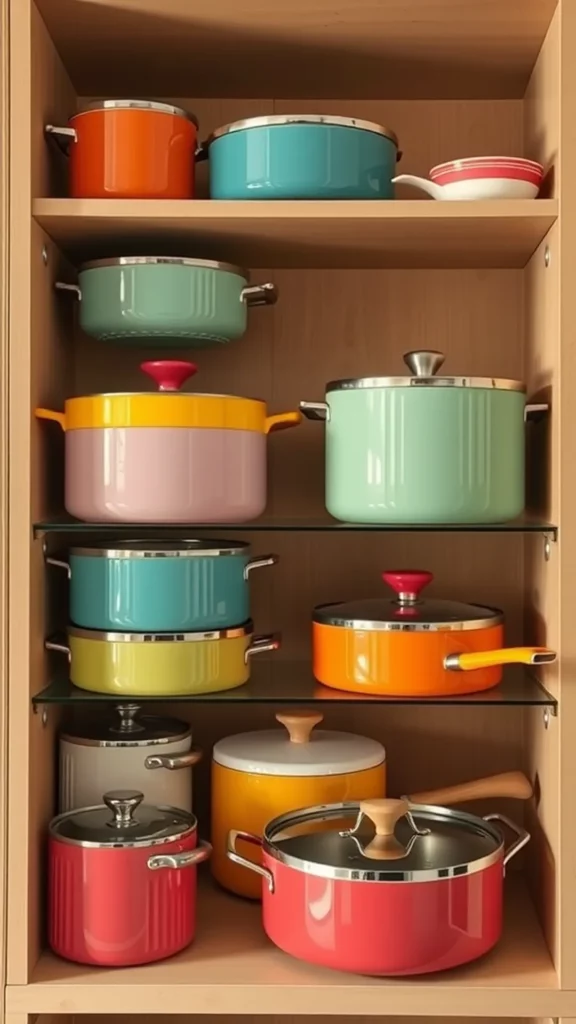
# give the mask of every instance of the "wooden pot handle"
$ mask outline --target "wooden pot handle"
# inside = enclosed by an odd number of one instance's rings
[[[522,772],[514,771],[496,775],[441,789],[420,792],[412,794],[407,798],[414,804],[449,805],[473,800],[489,798],[509,798],[527,800],[533,795],[533,788],[527,777]]]
[[[287,730],[292,743],[300,744],[309,742],[313,728],[323,721],[323,715],[318,713],[302,711],[303,712],[294,711],[287,713],[277,713],[275,717]]]

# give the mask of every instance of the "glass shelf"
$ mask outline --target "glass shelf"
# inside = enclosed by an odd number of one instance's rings
[[[214,533],[249,532],[364,532],[399,532],[416,531],[449,532],[538,533],[549,535],[551,540],[557,540],[557,527],[546,520],[525,515],[507,523],[453,524],[371,524],[343,523],[327,518],[308,519],[298,518],[268,518],[246,523],[216,524],[205,523],[185,524],[92,523],[75,520],[65,516],[34,524],[34,537],[49,533],[72,534],[92,534],[104,537],[138,536],[140,538],[169,533],[176,534],[210,531]]]
[[[377,697],[334,690],[318,684],[312,675],[309,663],[302,661],[280,661],[271,657],[252,666],[252,678],[246,685],[228,691],[194,696],[125,698],[123,702],[200,703],[207,704],[249,702],[277,704],[334,703],[461,705],[506,706],[517,705],[550,707],[556,714],[557,701],[525,667],[512,665],[505,669],[502,684],[481,693],[450,697],[414,698],[396,697]],[[118,694],[113,696],[87,692],[76,687],[64,676],[57,676],[47,687],[32,698],[33,705],[49,704],[70,705],[113,703],[123,703]]]

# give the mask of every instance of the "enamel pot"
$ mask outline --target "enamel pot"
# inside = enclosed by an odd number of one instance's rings
[[[205,347],[215,343],[225,343],[242,336],[246,332],[249,306],[275,304],[277,293],[274,284],[250,285],[248,272],[230,264],[182,257],[139,256],[111,258],[87,263],[81,267],[78,285],[57,282],[55,288],[73,293],[80,302],[80,324],[83,331],[99,340],[125,344],[176,347]]]
[[[158,383],[159,393],[122,393],[100,394],[66,400],[64,413],[41,408],[36,410],[36,417],[57,421],[66,435],[65,505],[67,512],[83,521],[142,523],[221,523],[242,522],[257,518],[266,508],[266,439],[269,432],[299,424],[301,416],[298,411],[269,416],[264,401],[225,395],[180,393],[179,388],[197,369],[192,363],[176,361],[143,362],[141,368]]]
[[[48,915],[48,935],[51,948],[57,955],[79,963],[111,967],[121,967],[148,963],[168,957],[190,945],[195,935],[196,865],[210,857],[210,844],[197,842],[197,823],[195,817],[183,809],[142,804],[142,793],[129,790],[105,792],[102,804],[68,812],[53,819],[49,828]]]
[[[193,199],[194,192],[195,158],[197,146],[197,123],[195,118],[182,109],[168,104],[142,100],[115,99],[97,102],[71,117],[65,127],[46,125],[45,132],[49,138],[53,138],[69,156],[69,190],[71,198],[128,199]]]
[[[211,866],[214,877],[222,886],[241,896],[259,899],[261,895],[260,880],[231,862],[226,855],[227,837],[230,829],[235,828],[261,836],[269,820],[296,807],[384,796],[386,791],[385,748],[375,740],[349,733],[314,729],[322,720],[322,714],[292,711],[275,716],[285,729],[262,730],[226,737],[215,744],[213,751],[211,796],[212,800],[211,816],[213,855]],[[240,840],[240,851],[249,859],[261,864],[260,850]]]
[[[46,562],[68,573],[70,589],[70,619],[76,625],[91,629],[120,632],[187,632],[217,630],[239,625],[250,618],[250,578],[257,569],[273,565],[278,561],[276,554],[251,557],[249,544],[239,541],[195,539],[180,541],[117,541],[112,548],[104,543],[70,549],[67,561],[47,555]]]
[[[145,803],[177,807],[188,811],[192,810],[192,768],[202,757],[201,751],[192,748],[192,732],[187,723],[176,719],[141,715],[137,704],[124,704],[117,707],[112,716],[101,717],[94,714],[67,728],[59,737],[59,813],[100,803],[103,793],[117,785],[143,792]]]
[[[435,375],[444,360],[443,354],[431,351],[409,352],[404,358],[414,376],[336,380],[327,385],[326,402],[301,402],[300,409],[308,418],[326,421],[325,501],[328,512],[338,520],[362,523],[432,524],[491,523],[511,521],[523,511],[525,502],[525,419],[529,413],[545,413],[547,405],[526,405],[525,385],[516,380],[468,377],[440,377]]]
[[[242,685],[248,681],[250,674],[250,659],[257,654],[278,649],[280,638],[273,636],[254,636],[252,622],[248,621],[241,626],[228,630],[189,633],[113,633],[69,627],[67,645],[46,640],[46,649],[66,653],[69,663],[69,678],[74,685],[91,692],[133,697],[164,697],[191,696],[228,690]]]
[[[210,194],[213,199],[277,200],[282,199],[393,199],[392,179],[399,156],[396,133],[375,123],[352,118],[328,115],[305,115],[293,114],[256,117],[235,122],[217,129],[202,147],[209,155]]]
[[[502,928],[504,867],[529,840],[529,833],[500,814],[489,814],[485,818],[434,804],[459,802],[487,796],[529,798],[532,786],[519,772],[398,800],[378,799],[321,806],[292,811],[268,823],[262,837],[232,830],[229,836],[228,856],[236,863],[261,876],[263,926],[269,938],[284,952],[314,964],[365,975],[392,976],[423,974],[452,968],[482,956],[498,942]],[[235,852],[240,837],[262,851],[262,865],[253,863]],[[506,848],[505,831],[514,833],[514,842]]]
[[[556,661],[556,652],[540,647],[504,648],[504,614],[499,609],[455,601],[421,598],[420,593],[433,579],[432,573],[421,571],[393,570],[382,573],[383,580],[395,591],[395,597],[374,598],[315,606],[313,613],[313,673],[318,682],[336,689],[375,695],[403,697],[447,697],[486,690],[498,684],[502,677],[502,666],[509,664],[545,665]]]

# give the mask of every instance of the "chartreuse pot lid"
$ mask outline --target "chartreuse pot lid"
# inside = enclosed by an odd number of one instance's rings
[[[196,372],[196,365],[186,362],[165,360],[141,363],[141,369],[155,380],[159,387],[158,393],[109,393],[73,398],[66,401],[64,413],[40,407],[34,411],[37,417],[57,421],[64,431],[95,428],[156,427],[212,428],[245,430],[267,434],[274,430],[297,425],[301,420],[301,414],[297,411],[268,416],[266,402],[231,395],[182,393],[178,390],[186,380]]]

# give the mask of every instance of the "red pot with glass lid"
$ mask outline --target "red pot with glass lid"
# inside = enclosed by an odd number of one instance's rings
[[[424,974],[452,968],[482,956],[498,942],[502,930],[504,869],[506,865],[529,840],[529,833],[499,813],[482,817],[435,804],[438,799],[447,804],[491,796],[527,799],[533,791],[524,775],[514,772],[443,790],[416,794],[399,800],[378,799],[305,808],[277,817],[266,826],[263,838],[231,830],[227,846],[230,859],[261,876],[263,925],[268,937],[283,951],[311,963],[364,975],[393,976]],[[262,848],[261,866],[235,853],[238,838]],[[515,838],[508,846],[505,834],[511,832]]]
[[[66,959],[85,964],[118,967],[149,963],[172,955],[191,944],[195,933],[196,866],[210,856],[211,848],[208,843],[197,841],[197,821],[192,813],[176,808],[142,804],[143,794],[129,789],[104,793],[103,804],[68,812],[53,819],[49,831],[49,870],[48,933],[51,950]]]

